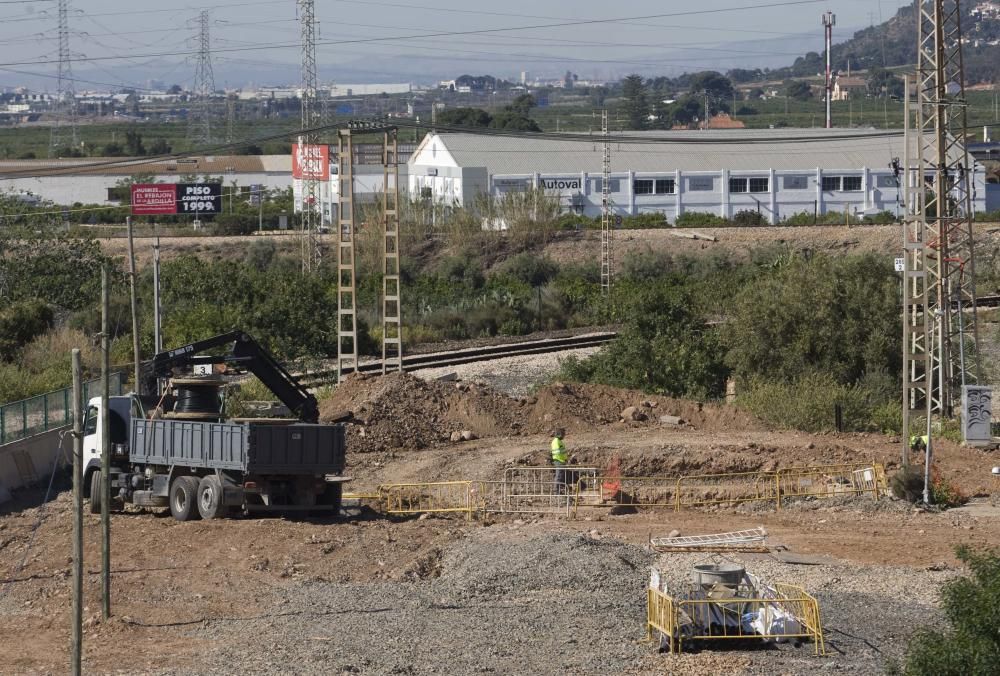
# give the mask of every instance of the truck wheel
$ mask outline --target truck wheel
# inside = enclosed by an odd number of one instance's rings
[[[320,505],[332,507],[332,514],[335,518],[340,516],[342,501],[342,492],[343,484],[339,482],[328,484],[323,493],[318,499],[318,504]],[[329,516],[331,512],[318,512],[323,515]]]
[[[89,484],[89,511],[93,514],[100,514],[102,510],[103,489],[102,484],[102,476],[101,471],[98,470],[91,472]]]
[[[169,492],[170,512],[177,521],[187,521],[199,518],[197,506],[198,498],[199,478],[191,476],[183,476],[175,478]]]
[[[204,519],[225,518],[228,514],[228,509],[223,503],[223,491],[221,483],[218,477],[213,475],[203,477],[200,481],[197,494],[198,498],[197,503],[199,515]]]

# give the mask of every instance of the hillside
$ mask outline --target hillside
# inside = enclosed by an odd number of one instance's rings
[[[851,39],[833,46],[831,56],[832,65],[835,71],[857,70],[881,67],[890,68],[914,63],[916,54],[916,23],[913,4],[899,8],[897,14],[883,23],[857,31]],[[964,47],[964,55],[967,84],[995,83],[1000,73],[1000,5],[992,2],[969,3],[962,4],[962,22],[963,36],[967,41]],[[769,79],[812,76],[825,70],[823,53],[810,52],[796,60],[791,67],[769,71]]]

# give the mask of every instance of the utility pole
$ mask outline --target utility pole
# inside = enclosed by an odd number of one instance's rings
[[[906,196],[907,216],[904,222],[904,296],[903,443],[908,443],[913,416],[926,415],[927,454],[925,470],[928,484],[932,455],[931,416],[952,417],[959,388],[964,383],[977,383],[982,377],[979,359],[972,220],[975,167],[966,147],[967,117],[959,3],[943,0],[917,0],[918,58],[916,81],[915,120],[906,114]],[[923,499],[929,501],[929,486]]]
[[[132,218],[127,215],[126,220],[128,242],[130,297],[132,328],[134,371],[134,383],[135,391],[139,392],[140,382],[140,363],[141,359],[136,284],[136,273]]]
[[[400,254],[398,130],[394,126],[385,130],[383,138],[383,253],[382,370],[384,375],[390,370],[402,371],[401,299]]]
[[[832,128],[832,94],[833,88],[831,62],[832,32],[836,19],[834,13],[827,11],[823,16],[823,24],[825,31],[825,67],[826,125],[827,130]]]
[[[314,8],[314,0],[296,0],[299,12],[300,26],[302,90],[301,95],[301,127],[302,133],[298,141],[309,150],[318,142],[317,134],[309,130],[317,126],[320,120],[321,111],[317,101],[317,71],[315,51],[316,27]],[[319,267],[322,261],[322,252],[319,240],[318,226],[321,215],[317,218],[316,212],[318,187],[315,172],[311,172],[302,176],[302,267],[304,273],[308,273]]]
[[[153,289],[154,311],[154,352],[159,353],[162,349],[162,312],[160,292],[160,249],[159,236],[154,239],[153,252]]]
[[[195,25],[198,30],[196,41],[198,48],[193,93],[196,99],[190,109],[188,120],[188,140],[193,144],[207,145],[212,143],[211,116],[211,99],[215,90],[214,76],[211,59],[210,36],[210,15],[208,10],[202,10],[196,20]]]
[[[79,349],[72,349],[72,400],[73,422],[72,441],[73,473],[73,515],[72,546],[73,552],[72,607],[71,672],[73,676],[79,676],[82,672],[82,620],[83,598],[83,418],[82,393],[82,369]]]
[[[614,230],[612,220],[610,194],[611,160],[611,150],[607,109],[602,109],[602,147],[603,151],[602,170],[602,222],[601,267],[601,285],[602,293],[609,294],[613,283],[613,238]]]
[[[110,616],[110,448],[109,405],[110,371],[109,359],[110,349],[109,324],[109,283],[107,266],[101,266],[101,406],[99,420],[99,430],[101,441],[101,494],[100,498],[101,512],[101,539],[102,547],[101,570],[102,607],[102,619],[107,620]]]
[[[356,288],[354,236],[355,232],[354,189],[354,161],[352,129],[339,129],[338,136],[338,227],[337,236],[338,254],[337,258],[338,272],[338,343],[337,366],[338,384],[350,372],[356,372],[358,364],[356,311]]]
[[[68,141],[73,148],[77,146],[77,132],[75,122],[76,107],[74,82],[72,73],[68,20],[69,0],[58,0],[57,14],[58,18],[58,60],[56,100],[53,107],[55,115],[50,131],[49,157],[56,157]],[[67,120],[71,131],[69,139],[65,138],[63,127]]]

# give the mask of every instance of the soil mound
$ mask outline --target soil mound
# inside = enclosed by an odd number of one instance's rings
[[[476,437],[514,435],[521,430],[519,408],[525,405],[524,400],[515,400],[484,387],[465,382],[451,383],[424,380],[405,373],[396,373],[383,376],[354,375],[335,389],[333,396],[321,403],[320,420],[331,420],[347,410],[353,415],[348,426],[351,451],[363,453],[384,450],[416,450],[451,443],[453,433],[470,432]]]
[[[320,403],[321,420],[337,420],[350,411],[349,431],[351,451],[363,453],[385,450],[420,450],[463,440],[455,436],[467,432],[464,439],[550,433],[553,428],[562,427],[572,434],[610,424],[640,427],[660,425],[661,415],[681,420],[678,425],[711,431],[760,429],[760,424],[750,416],[733,407],[644,395],[639,392],[600,385],[555,383],[542,388],[531,398],[512,398],[483,385],[473,383],[429,381],[407,374],[396,373],[383,376],[353,375],[338,387],[330,398]]]

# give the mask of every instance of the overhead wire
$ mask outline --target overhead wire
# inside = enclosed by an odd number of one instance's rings
[[[411,35],[366,37],[346,40],[317,40],[316,46],[349,45],[406,40],[418,38],[436,38],[475,35],[484,35],[555,28],[573,27],[611,23],[623,20],[639,20],[657,18],[711,14],[766,8],[814,4],[826,0],[783,0],[772,2],[724,8],[694,10],[638,16],[600,19],[586,19],[540,24],[505,27],[497,27],[451,31],[437,31],[428,33]],[[78,60],[84,62],[113,60],[125,58],[146,58],[172,56],[188,56],[196,54],[196,51],[187,50],[124,56],[112,55],[88,58]],[[298,41],[286,43],[273,43],[250,46],[219,48],[216,52],[264,51],[275,49],[301,48]],[[0,62],[0,67],[40,65],[55,62],[51,60]]]

